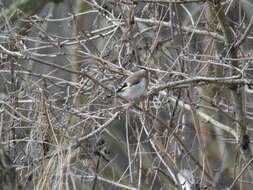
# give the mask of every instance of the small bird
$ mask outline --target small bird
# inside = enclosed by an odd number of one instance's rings
[[[135,100],[139,98],[144,95],[147,89],[148,83],[148,74],[146,70],[142,69],[130,75],[122,84],[116,91],[117,95],[118,95],[129,100]]]

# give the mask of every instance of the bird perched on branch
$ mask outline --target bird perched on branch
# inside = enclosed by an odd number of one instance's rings
[[[147,89],[148,83],[148,74],[147,70],[143,69],[140,70],[130,75],[122,84],[116,91],[117,95],[129,100],[135,100],[139,98],[144,95]]]

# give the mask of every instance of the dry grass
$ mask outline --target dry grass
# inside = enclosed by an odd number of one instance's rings
[[[42,190],[47,189],[184,189],[252,189],[253,166],[250,145],[252,116],[252,93],[251,86],[253,82],[251,75],[252,65],[251,35],[252,15],[245,7],[246,1],[240,1],[243,6],[242,11],[247,19],[242,19],[240,12],[232,17],[232,12],[240,9],[238,2],[228,1],[219,2],[211,1],[204,2],[198,1],[137,1],[107,1],[101,4],[95,1],[72,1],[72,11],[66,2],[49,6],[35,16],[25,16],[22,21],[13,20],[6,14],[1,26],[2,30],[0,48],[1,63],[0,133],[1,140],[0,153],[0,174],[15,168],[15,178],[0,178],[7,189],[8,181],[14,180],[13,188]],[[141,108],[137,102],[131,103],[115,95],[114,88],[132,72],[139,70],[141,66],[149,71],[149,88],[145,98],[145,108]],[[58,15],[56,10],[65,10]]]

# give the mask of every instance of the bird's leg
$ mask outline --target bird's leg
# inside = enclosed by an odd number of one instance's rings
[[[145,111],[145,100],[143,98],[141,101],[140,99],[139,106],[141,109],[141,110]]]
[[[141,109],[143,111],[145,111],[146,110],[145,105],[145,98],[140,98],[142,99],[134,100],[128,101],[130,102],[126,104],[126,109],[128,109],[133,106],[135,105]]]

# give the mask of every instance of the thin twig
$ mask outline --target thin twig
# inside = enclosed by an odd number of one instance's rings
[[[86,140],[90,138],[100,132],[107,127],[114,121],[117,116],[118,116],[119,112],[116,112],[111,118],[102,125],[95,130],[88,134],[84,136],[77,139],[75,143],[71,144],[71,148],[74,149],[78,147]]]

